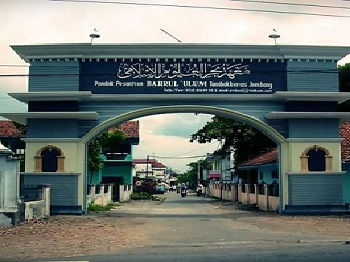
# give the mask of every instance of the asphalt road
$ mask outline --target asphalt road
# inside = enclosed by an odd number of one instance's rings
[[[51,259],[56,261],[60,260],[108,262],[117,261],[145,262],[168,261],[199,261],[203,262],[210,261],[242,261],[246,262],[257,261],[294,261],[311,262],[316,261],[320,262],[333,261],[350,261],[350,246],[343,242],[298,232],[288,232],[272,230],[236,221],[234,217],[255,216],[255,212],[228,212],[219,208],[213,200],[191,195],[183,198],[175,193],[167,193],[165,202],[159,205],[154,205],[150,208],[146,206],[126,206],[117,211],[131,216],[147,218],[147,226],[156,229],[146,247],[134,249],[124,249],[113,255],[81,257],[56,259]]]

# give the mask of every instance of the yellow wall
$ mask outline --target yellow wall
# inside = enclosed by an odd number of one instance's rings
[[[61,149],[65,157],[64,162],[64,168],[65,172],[72,173],[70,172],[78,173],[82,173],[82,158],[81,153],[85,153],[79,151],[83,150],[78,142],[55,142],[53,139],[50,143],[42,142],[26,142],[26,152],[25,156],[26,160],[25,172],[34,172],[35,168],[35,158],[34,158],[39,150],[49,145],[56,147]]]
[[[34,142],[28,141],[26,142],[25,167],[25,172],[34,172],[35,168],[35,158],[34,158],[39,150],[49,145],[56,147],[61,149],[65,157],[64,162],[64,171],[67,173],[77,173],[81,174],[78,179],[78,201],[81,206],[83,203],[83,193],[85,174],[84,170],[85,162],[85,145],[77,141],[73,142],[68,142],[56,141],[52,139],[50,143],[44,142]]]
[[[315,145],[327,149],[332,157],[332,171],[341,171],[341,159],[340,142],[289,142],[288,151],[289,159],[288,172],[300,172],[301,170],[301,162],[300,157],[305,150],[314,146]]]

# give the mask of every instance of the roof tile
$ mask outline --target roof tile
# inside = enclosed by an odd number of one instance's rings
[[[107,130],[111,132],[117,129],[121,130],[123,131],[126,138],[139,138],[139,121],[128,121],[122,124],[117,127],[112,127]]]
[[[24,137],[25,135],[19,130],[16,127],[13,123],[12,121],[6,120],[0,120],[0,137],[4,138],[13,137]]]

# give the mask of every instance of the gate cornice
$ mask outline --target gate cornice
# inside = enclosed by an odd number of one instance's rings
[[[180,101],[183,100],[195,100],[240,101],[258,101],[256,100],[265,101],[333,101],[341,103],[350,99],[350,92],[308,92],[278,91],[272,94],[209,94],[211,95],[205,94],[200,95],[198,94],[94,94],[90,91],[68,91],[60,92],[54,91],[52,92],[34,92],[8,93],[8,95],[22,102],[27,103],[30,101],[58,101],[56,100],[65,101],[131,101],[176,100]]]
[[[78,43],[76,44],[54,44],[32,45],[13,45],[12,48],[21,58],[27,62],[37,59],[68,59],[97,58],[102,59],[125,58],[221,58],[274,59],[316,59],[339,60],[345,56],[350,52],[350,47],[346,46],[317,46],[295,45],[243,45],[221,44],[198,44],[194,43],[186,44],[157,44],[153,43],[147,44],[98,44]]]

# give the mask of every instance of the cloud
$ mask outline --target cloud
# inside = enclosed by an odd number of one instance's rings
[[[183,113],[179,114],[166,114],[151,116],[144,117],[139,119],[140,123],[143,132],[155,135],[163,135],[180,137],[189,139],[191,135],[201,128],[206,122],[210,121],[213,116],[205,114],[198,114]]]
[[[189,167],[185,166],[191,162],[195,162],[199,159],[204,159],[205,155],[218,149],[219,142],[215,141],[205,144],[200,144],[196,142],[189,142],[190,136],[205,125],[207,121],[210,121],[212,115],[202,114],[194,115],[196,114],[183,113],[179,114],[166,114],[143,117],[138,119],[140,122],[140,144],[134,147],[134,157],[145,159],[147,155],[154,155],[156,159],[163,163],[165,165],[182,172],[186,171]],[[174,157],[187,157],[191,156],[202,156],[195,158],[171,158]]]
[[[200,159],[204,159],[207,153],[211,153],[218,149],[218,142],[214,140],[211,144],[206,144],[190,143],[188,139],[174,136],[156,135],[152,134],[142,133],[140,140],[140,145],[134,147],[134,158],[139,158],[146,159],[147,155],[153,156],[165,165],[175,170],[183,172],[188,169],[187,164],[194,162]],[[199,156],[201,157],[189,158],[184,158],[182,159],[177,157],[191,157],[193,156]]]

